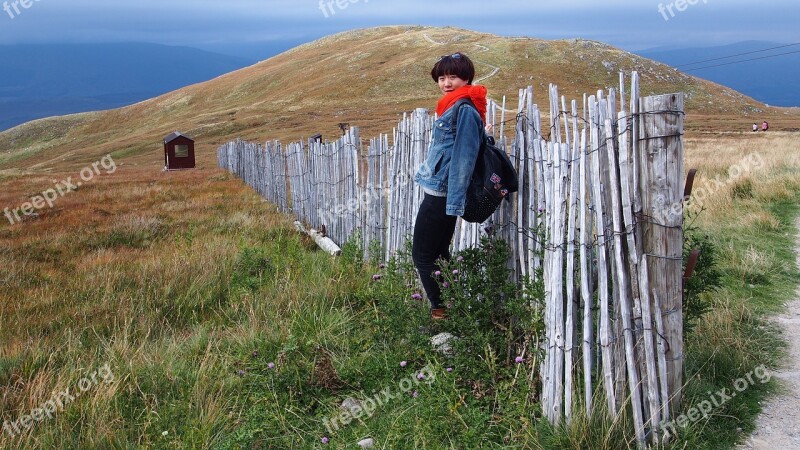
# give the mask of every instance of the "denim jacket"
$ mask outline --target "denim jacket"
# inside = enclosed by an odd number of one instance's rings
[[[461,216],[464,212],[466,190],[469,184],[483,137],[483,123],[476,109],[468,104],[462,104],[458,109],[457,129],[453,130],[453,119],[456,112],[452,106],[439,118],[434,123],[433,135],[425,161],[418,170],[414,179],[425,191],[446,198],[446,215]]]

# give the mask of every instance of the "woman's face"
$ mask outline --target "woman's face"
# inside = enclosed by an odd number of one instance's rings
[[[467,81],[460,78],[456,75],[443,75],[438,78],[438,85],[441,90],[443,95],[445,95],[449,92],[457,89],[467,85],[468,83]]]

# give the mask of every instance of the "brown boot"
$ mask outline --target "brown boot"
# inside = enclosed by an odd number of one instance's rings
[[[447,312],[445,308],[435,308],[431,310],[431,318],[434,320],[442,320],[447,319]]]

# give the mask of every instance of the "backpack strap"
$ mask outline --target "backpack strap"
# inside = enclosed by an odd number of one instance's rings
[[[477,113],[477,109],[474,104],[469,97],[467,97],[460,99],[451,107],[456,109],[453,111],[454,116],[451,122],[451,130],[455,136],[457,128],[457,123],[459,111],[463,105],[468,104],[474,108]],[[482,132],[482,141],[486,139],[487,135],[484,128],[481,128]]]

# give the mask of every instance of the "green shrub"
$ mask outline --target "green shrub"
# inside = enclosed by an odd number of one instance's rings
[[[539,360],[542,350],[538,345],[544,333],[544,324],[542,312],[544,290],[541,272],[535,281],[526,280],[518,286],[511,280],[508,262],[511,255],[509,245],[505,241],[485,236],[477,247],[464,250],[453,259],[442,264],[441,282],[443,299],[448,309],[448,319],[442,325],[443,330],[456,336],[453,357],[468,382],[484,383],[487,389],[507,378],[517,363],[517,356],[529,361]]]
[[[684,227],[683,262],[684,273],[692,251],[696,249],[700,251],[693,273],[689,279],[685,281],[684,286],[683,312],[684,318],[684,336],[692,330],[697,320],[711,310],[711,299],[710,294],[722,286],[721,274],[718,268],[718,257],[716,247],[709,235],[704,233],[695,225],[694,220],[700,212],[688,217]]]

